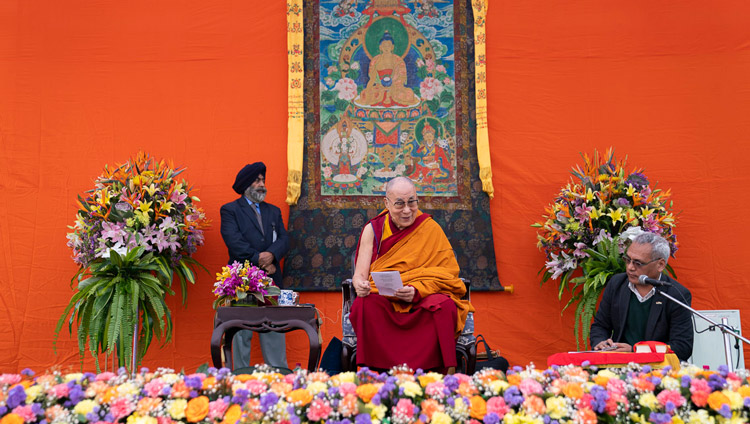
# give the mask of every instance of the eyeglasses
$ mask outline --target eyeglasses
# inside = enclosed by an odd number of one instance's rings
[[[394,202],[389,199],[386,196],[386,198],[393,206],[395,210],[401,210],[406,206],[407,206],[411,209],[416,208],[418,205],[418,199],[412,199],[405,202],[403,200],[399,200]]]
[[[623,260],[625,261],[626,265],[630,265],[632,263],[635,268],[641,268],[647,265],[659,260],[659,258],[650,261],[645,263],[638,260],[632,259],[627,255],[623,255]]]

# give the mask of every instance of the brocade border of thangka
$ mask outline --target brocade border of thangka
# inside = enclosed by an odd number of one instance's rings
[[[317,114],[321,104],[318,89],[320,78],[318,42],[319,32],[318,2],[312,0],[304,2],[305,58],[305,144],[301,194],[298,204],[290,208],[289,228],[291,247],[284,264],[284,287],[299,290],[338,290],[341,281],[352,276],[351,258],[363,225],[383,208],[383,196],[320,196],[320,129]],[[496,267],[488,196],[482,190],[477,159],[474,111],[473,27],[471,5],[465,0],[455,0],[454,5],[454,38],[456,101],[456,159],[462,171],[457,173],[458,196],[448,197],[430,197],[420,194],[420,209],[430,214],[443,227],[453,246],[461,269],[461,276],[472,281],[472,290],[500,290]]]

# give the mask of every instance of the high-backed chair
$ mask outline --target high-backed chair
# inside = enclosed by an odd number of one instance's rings
[[[343,371],[356,371],[356,360],[357,338],[349,318],[351,307],[356,296],[351,279],[346,279],[342,284],[343,305],[342,310],[342,319],[343,347],[341,361]],[[476,339],[474,335],[474,327],[473,312],[469,312],[463,329],[461,334],[458,338],[456,344],[457,367],[456,371],[470,375],[474,373],[476,365]],[[466,300],[470,300],[470,281],[463,279],[462,280],[466,286],[466,292],[462,299]],[[420,347],[415,346],[415,349]]]

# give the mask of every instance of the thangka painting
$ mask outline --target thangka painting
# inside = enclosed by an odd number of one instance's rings
[[[386,182],[395,176],[406,176],[415,181],[422,211],[431,214],[442,226],[454,247],[463,277],[472,280],[472,290],[500,289],[496,269],[488,199],[478,178],[473,111],[473,31],[470,5],[467,1],[429,0],[310,0],[304,6],[305,58],[305,148],[301,196],[297,205],[291,208],[289,227],[292,246],[285,263],[283,286],[297,290],[338,290],[341,281],[352,275],[352,259],[362,227],[383,209]]]

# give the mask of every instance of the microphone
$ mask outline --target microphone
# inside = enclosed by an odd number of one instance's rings
[[[648,276],[644,275],[640,275],[638,279],[640,284],[649,284],[654,286],[663,287],[669,287],[672,285],[668,282],[662,281],[657,279],[649,278]]]

